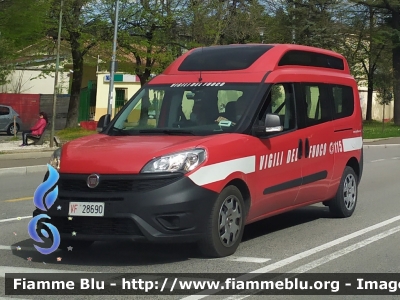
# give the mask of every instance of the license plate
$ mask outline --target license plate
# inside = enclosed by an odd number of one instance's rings
[[[70,202],[69,207],[69,215],[72,216],[96,216],[100,217],[104,216],[104,207],[105,207],[104,203],[98,202]]]

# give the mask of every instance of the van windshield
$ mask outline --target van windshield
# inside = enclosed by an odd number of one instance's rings
[[[240,122],[249,114],[249,107],[253,100],[259,83],[183,83],[181,84],[155,85],[146,85],[133,96],[117,115],[112,127],[108,132],[111,135],[161,134],[204,135],[226,132],[235,132]]]

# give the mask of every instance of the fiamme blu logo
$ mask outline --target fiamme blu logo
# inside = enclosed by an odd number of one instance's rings
[[[39,243],[44,243],[41,237],[39,237],[37,228],[39,224],[41,229],[40,232],[45,238],[49,238],[52,240],[52,244],[50,248],[44,248],[34,245],[38,252],[46,255],[51,253],[58,249],[60,242],[60,236],[59,232],[55,226],[49,223],[45,222],[45,219],[52,219],[44,212],[47,212],[55,202],[58,196],[58,188],[57,184],[59,177],[58,172],[51,166],[48,163],[47,165],[49,173],[48,179],[39,185],[34,194],[33,201],[35,206],[44,213],[38,215],[31,220],[28,225],[28,232],[31,238],[35,241]]]

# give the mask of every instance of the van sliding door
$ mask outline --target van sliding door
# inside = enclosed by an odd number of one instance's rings
[[[318,83],[297,83],[295,88],[296,92],[296,102],[298,109],[298,114],[300,115],[299,130],[301,138],[304,144],[304,158],[302,161],[302,184],[297,198],[294,204],[301,204],[315,202],[321,200],[325,200],[331,181],[334,165],[334,156],[330,152],[329,146],[333,136],[334,127],[333,129],[330,102],[329,85]]]

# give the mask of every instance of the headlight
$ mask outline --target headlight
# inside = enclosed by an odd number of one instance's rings
[[[58,148],[58,149],[54,151],[50,159],[50,160],[49,164],[53,167],[59,172],[60,166],[61,148]]]
[[[194,149],[192,150],[176,153],[166,156],[164,156],[154,159],[148,163],[146,165],[142,170],[141,173],[168,172],[173,172],[180,171],[185,173],[193,170],[206,160],[206,151],[203,149]]]

